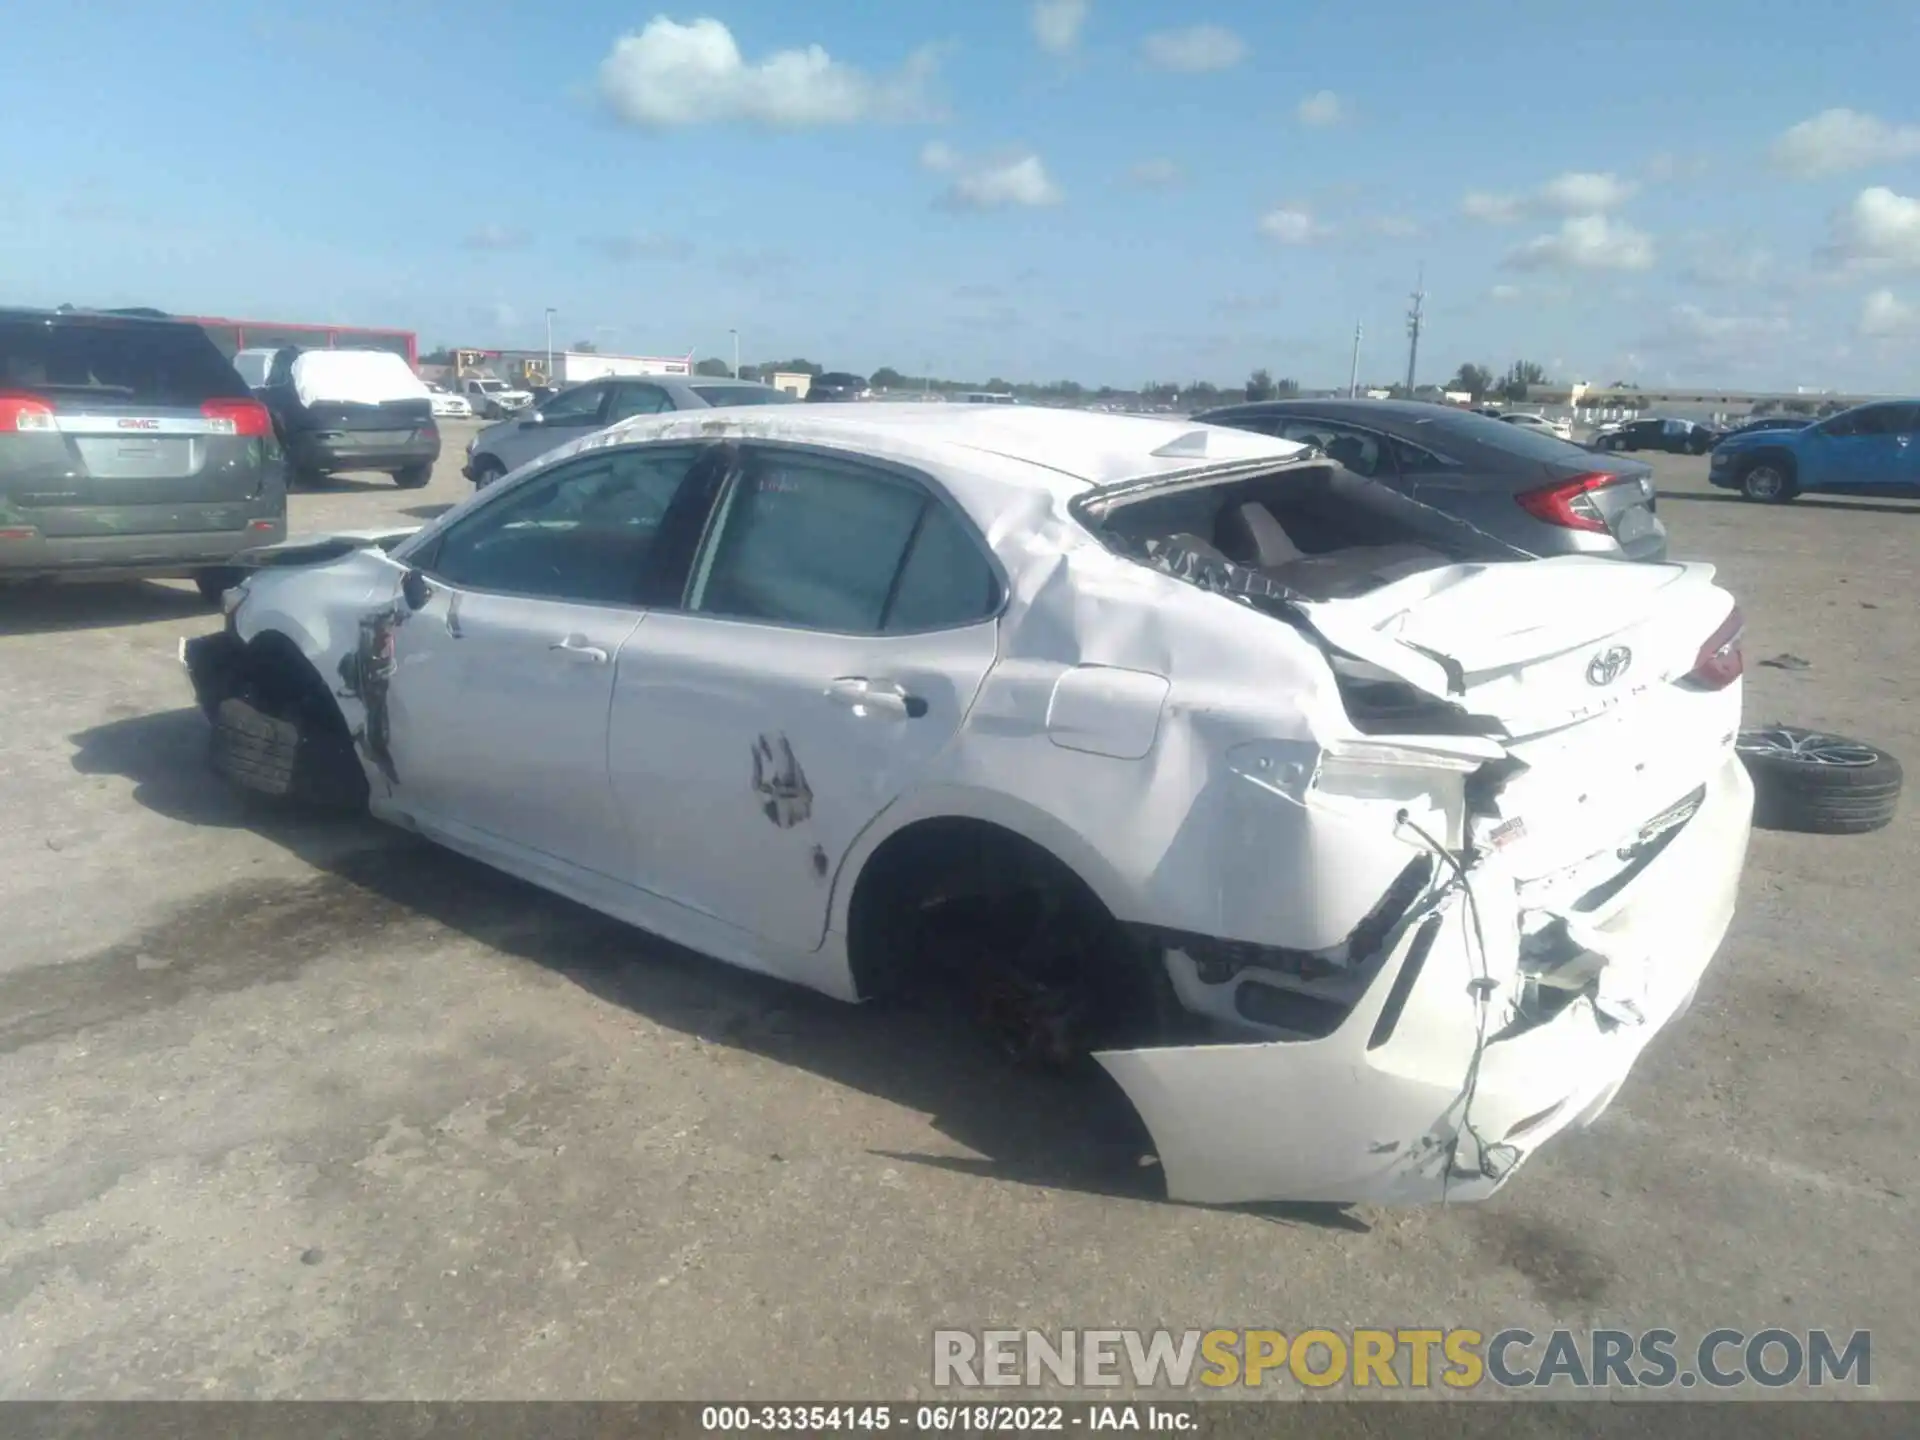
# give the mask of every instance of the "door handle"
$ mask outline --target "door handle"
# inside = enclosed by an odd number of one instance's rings
[[[919,718],[927,713],[928,705],[924,698],[910,694],[895,682],[864,677],[841,677],[831,681],[826,691],[829,697],[853,710],[857,715],[901,719]]]
[[[605,649],[586,644],[583,637],[570,635],[550,645],[548,651],[562,653],[572,659],[585,663],[600,665],[608,663],[610,657]]]

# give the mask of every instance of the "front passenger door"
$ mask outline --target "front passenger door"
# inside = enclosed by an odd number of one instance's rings
[[[429,597],[417,611],[397,601],[388,637],[392,655],[382,680],[384,759],[398,804],[430,828],[439,828],[457,843],[506,844],[616,877],[628,870],[627,830],[607,790],[607,719],[621,653],[656,593],[677,593],[692,548],[660,541],[689,528],[668,519],[700,499],[701,460],[712,446],[678,444],[608,449],[574,458],[514,485],[455,523],[410,563],[429,579]]]
[[[1860,486],[1874,487],[1898,484],[1911,478],[1910,466],[1914,443],[1913,405],[1898,402],[1865,406],[1842,414],[1809,429],[1800,448],[1802,488],[1811,489]]]

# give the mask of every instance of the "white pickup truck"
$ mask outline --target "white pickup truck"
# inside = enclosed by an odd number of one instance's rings
[[[534,398],[530,392],[510,387],[506,382],[491,376],[467,376],[454,381],[454,392],[466,398],[476,416],[493,419],[504,418],[531,405]]]

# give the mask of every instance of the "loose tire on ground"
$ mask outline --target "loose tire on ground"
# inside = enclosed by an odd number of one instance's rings
[[[1870,743],[1795,726],[1772,725],[1739,732],[1736,748],[1753,781],[1755,790],[1755,824],[1761,828],[1813,834],[1863,834],[1882,828],[1892,820],[1903,784],[1903,771],[1896,758]]]

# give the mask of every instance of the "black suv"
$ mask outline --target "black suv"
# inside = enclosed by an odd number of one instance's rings
[[[78,574],[109,578],[192,576],[211,599],[234,578],[224,565],[240,550],[285,539],[286,523],[285,465],[268,413],[203,329],[153,311],[40,310],[0,307],[0,581]]]
[[[1647,418],[1634,420],[1595,436],[1591,443],[1593,449],[1607,451],[1635,451],[1645,449],[1680,454],[1702,455],[1711,450],[1721,437],[1721,431],[1688,420]]]
[[[805,398],[812,402],[834,402],[866,399],[872,393],[866,377],[846,372],[827,372],[812,378]]]

